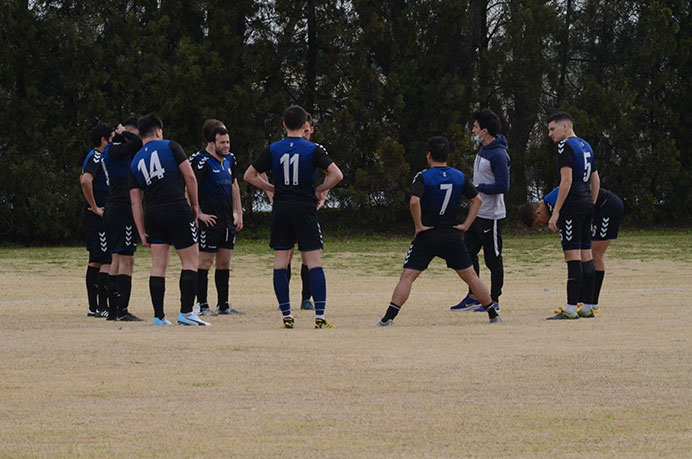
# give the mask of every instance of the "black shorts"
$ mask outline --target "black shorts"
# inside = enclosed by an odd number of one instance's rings
[[[275,201],[272,212],[270,246],[273,250],[288,250],[294,247],[297,241],[299,251],[311,251],[323,248],[322,237],[317,215],[316,203],[305,201]]]
[[[136,250],[138,239],[138,233],[133,219],[131,207],[119,206],[111,206],[105,208],[104,215],[104,219],[106,226],[108,245],[111,253],[132,256]]]
[[[178,250],[184,249],[198,243],[196,222],[192,211],[188,204],[176,203],[174,204],[162,205],[146,209],[145,222],[148,241],[151,244],[163,244],[172,245]]]
[[[205,224],[200,222],[199,233],[199,251],[204,252],[217,253],[219,249],[233,250],[235,241],[235,228],[217,224],[212,227],[207,228]]]
[[[433,258],[437,256],[445,260],[448,268],[454,269],[456,271],[465,269],[471,267],[472,263],[461,233],[453,228],[439,228],[422,232],[412,241],[404,263],[404,268],[422,271],[426,269]]]
[[[592,233],[592,241],[601,241],[617,239],[619,227],[621,221],[624,213],[624,205],[622,201],[617,195],[610,193],[606,201],[599,207],[594,209]]]
[[[591,224],[593,213],[593,205],[588,203],[578,207],[571,207],[563,210],[560,214],[558,222],[559,233],[563,251],[570,250],[587,250],[591,248]]]
[[[111,264],[111,254],[108,247],[106,228],[105,222],[103,218],[84,208],[82,215],[83,226],[86,234],[86,248],[89,253],[89,263]]]

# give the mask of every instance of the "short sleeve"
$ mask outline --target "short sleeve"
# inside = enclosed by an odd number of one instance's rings
[[[94,154],[89,160],[84,168],[83,172],[92,175],[95,179],[102,170],[101,155],[99,154]]]
[[[231,166],[231,171],[232,179],[235,181],[238,177],[238,171],[236,157],[232,153],[230,154],[232,163]]]
[[[192,163],[192,167],[198,183],[201,183],[208,174],[208,166],[207,155],[202,157],[198,157],[194,159]]]
[[[132,172],[130,170],[129,179],[128,177],[129,189],[143,188],[142,187]]]
[[[471,181],[467,179],[465,182],[464,186],[463,193],[466,198],[471,199],[477,196],[478,195],[478,191]]]
[[[256,169],[258,173],[263,173],[271,169],[271,161],[270,148],[268,145],[260,154],[258,158],[253,162],[252,166]]]
[[[173,154],[176,164],[180,164],[188,159],[182,147],[177,142],[171,141],[169,143],[169,147]]]
[[[558,144],[558,170],[568,166],[571,170],[573,167],[573,148],[565,141],[563,141]]]
[[[315,164],[320,168],[326,171],[329,166],[333,163],[326,150],[323,146],[319,144],[315,144]]]
[[[425,184],[423,176],[420,171],[414,178],[412,186],[412,189],[411,193],[413,197],[414,196],[421,198],[425,191]]]

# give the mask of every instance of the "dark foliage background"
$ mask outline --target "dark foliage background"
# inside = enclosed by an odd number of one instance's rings
[[[155,111],[165,120],[165,136],[180,142],[190,154],[202,146],[201,123],[210,116],[224,120],[231,130],[232,146],[243,170],[264,145],[281,137],[280,117],[284,107],[297,102],[313,113],[317,123],[317,138],[345,172],[344,182],[332,193],[328,220],[345,231],[408,231],[407,198],[412,175],[425,167],[423,152],[426,137],[443,134],[454,144],[450,163],[470,172],[475,150],[470,138],[470,113],[484,105],[500,114],[512,157],[511,190],[506,198],[511,220],[522,201],[540,196],[557,184],[553,146],[546,135],[545,118],[559,108],[575,116],[577,133],[593,145],[603,185],[624,198],[630,224],[684,226],[692,221],[691,89],[692,33],[689,1],[577,0],[546,1],[422,0],[291,0],[239,0],[49,1],[1,0],[0,19],[0,239],[24,243],[54,243],[81,239],[81,193],[78,183],[81,162],[89,149],[88,132],[100,120],[116,123],[129,116]],[[258,210],[263,197],[241,184],[249,227],[259,228],[264,220]]]

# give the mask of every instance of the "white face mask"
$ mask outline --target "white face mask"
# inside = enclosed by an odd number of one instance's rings
[[[473,138],[474,141],[480,144],[481,142],[482,144],[483,139],[484,138],[477,135],[476,134]]]

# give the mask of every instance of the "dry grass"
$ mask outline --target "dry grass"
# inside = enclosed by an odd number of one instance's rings
[[[554,239],[506,239],[507,272],[501,326],[490,326],[484,313],[451,313],[448,308],[465,293],[460,281],[439,262],[421,277],[393,328],[372,328],[386,308],[408,241],[371,244],[361,241],[354,251],[345,242],[335,243],[325,262],[328,282],[328,317],[339,328],[314,331],[311,313],[297,311],[297,329],[282,330],[272,291],[270,253],[241,239],[232,266],[232,297],[235,307],[248,313],[242,317],[215,317],[211,328],[153,328],[147,285],[148,251],[138,252],[131,311],[147,319],[147,323],[116,323],[87,318],[83,289],[84,254],[81,249],[0,249],[0,338],[5,355],[0,364],[0,457],[47,456],[126,457],[140,456],[437,457],[480,456],[652,456],[679,457],[692,455],[691,261],[667,261],[665,250],[645,262],[625,256],[631,248],[624,237],[613,245],[599,318],[566,323],[543,321],[564,298],[565,267]],[[170,319],[177,313],[177,263],[173,263],[169,274],[167,308]],[[671,244],[690,247],[690,235],[676,236]],[[298,298],[299,275],[294,267],[294,303]],[[526,258],[531,252],[543,255],[544,261]]]

